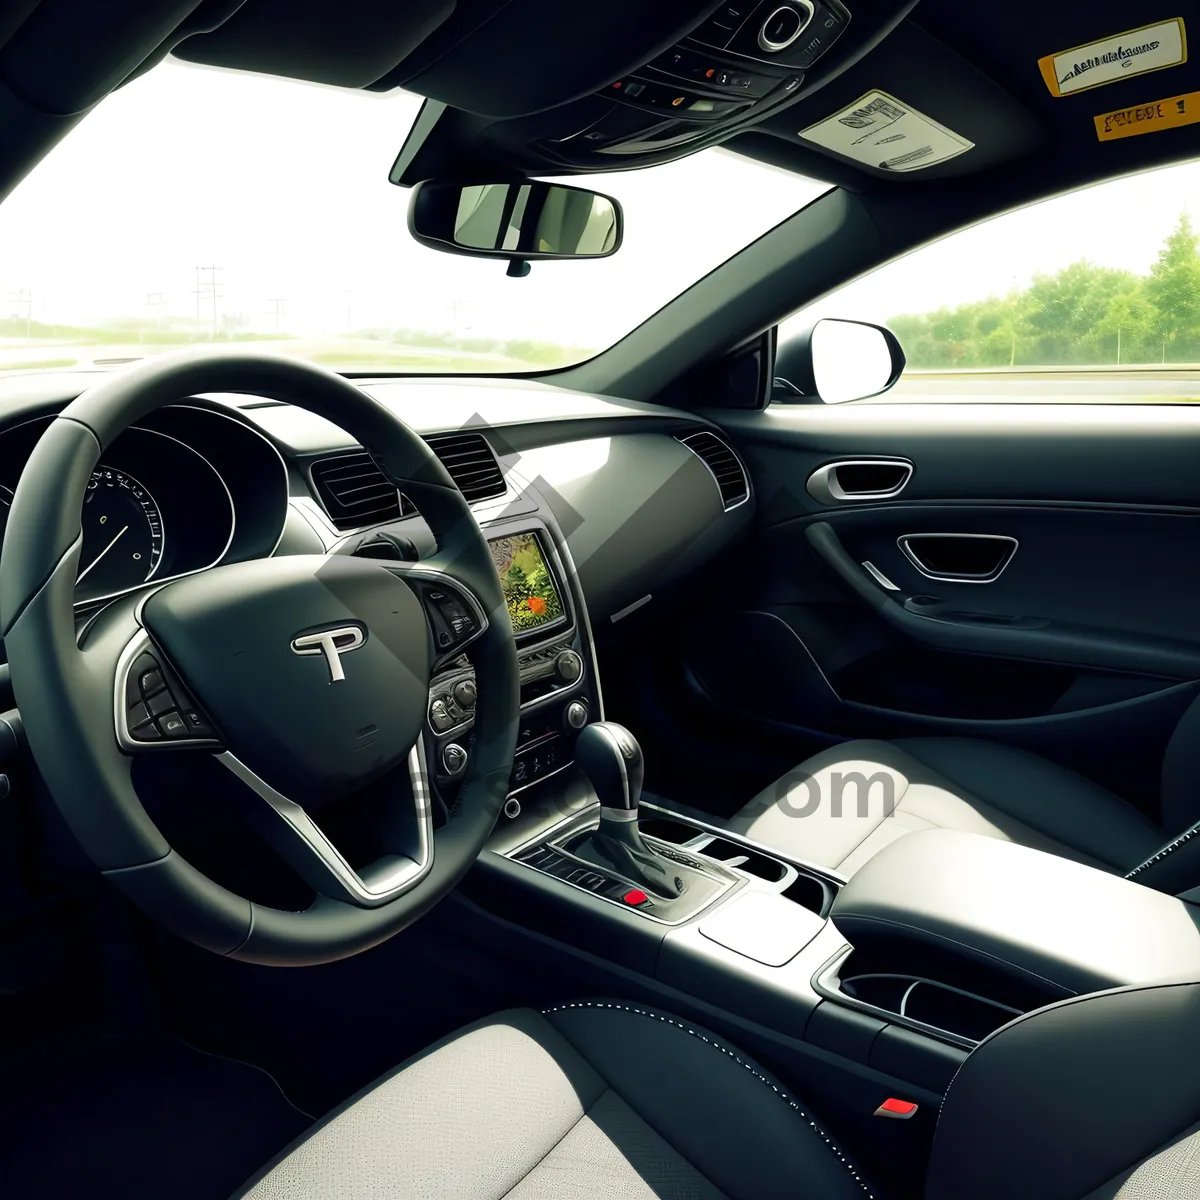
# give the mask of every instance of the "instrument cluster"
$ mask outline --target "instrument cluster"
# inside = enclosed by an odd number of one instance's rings
[[[141,585],[203,570],[228,559],[255,556],[247,553],[233,554],[235,539],[260,554],[271,552],[284,523],[287,499],[286,470],[270,443],[242,423],[206,409],[178,407],[159,410],[137,426],[127,429],[105,450],[88,483],[81,508],[82,545],[79,560],[76,596],[78,604],[94,603],[135,589]],[[51,418],[39,418],[0,432],[0,540],[7,534],[12,496],[25,463]]]

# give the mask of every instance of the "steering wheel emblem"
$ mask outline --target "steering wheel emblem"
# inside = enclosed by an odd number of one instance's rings
[[[346,680],[340,657],[362,647],[366,640],[365,631],[357,626],[340,626],[294,637],[291,643],[292,652],[301,656],[324,655],[329,672],[331,684]]]

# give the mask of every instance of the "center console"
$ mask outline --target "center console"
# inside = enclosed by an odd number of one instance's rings
[[[598,708],[598,692],[592,647],[582,598],[574,584],[565,547],[541,518],[527,515],[519,519],[488,522],[484,529],[503,587],[518,650],[522,715],[506,813],[519,812],[518,794],[569,767],[574,758],[574,739]],[[473,741],[474,710],[477,696],[474,669],[466,654],[450,662],[430,683],[426,734],[440,792],[451,797],[467,765]]]
[[[549,802],[497,830],[471,887],[490,911],[600,960],[622,974],[624,994],[633,979],[668,1006],[694,1001],[698,1020],[722,1013],[745,1041],[747,1028],[760,1032],[778,1061],[789,1056],[796,1071],[834,1070],[835,1088],[854,1095],[861,1114],[870,1115],[872,1097],[901,1096],[934,1109],[969,1052],[988,1035],[1022,1015],[1071,996],[1200,971],[1200,908],[1105,872],[996,839],[944,830],[915,831],[877,854],[849,880],[729,833],[692,812],[676,810],[659,800],[629,803],[586,747],[607,722],[578,744],[577,767]],[[675,893],[655,891],[617,854],[595,851],[613,820],[627,821],[637,846],[660,861]],[[627,766],[629,754],[612,757]]]
[[[949,1082],[978,1043],[1015,1018],[1071,996],[1200,970],[1200,911],[1188,903],[1096,869],[995,839],[939,829],[910,833],[874,856],[850,879],[730,833],[701,813],[641,792],[643,760],[634,733],[605,720],[587,609],[565,541],[544,511],[481,521],[503,584],[520,660],[522,722],[504,814],[460,895],[529,940],[532,970],[546,953],[571,957],[591,982],[589,990],[655,1003],[733,1036],[752,1053],[803,1080],[822,1102],[869,1119],[889,1096],[918,1105],[927,1135]],[[426,738],[433,748],[439,794],[450,805],[471,751],[476,682],[464,657],[451,660],[431,683]]]

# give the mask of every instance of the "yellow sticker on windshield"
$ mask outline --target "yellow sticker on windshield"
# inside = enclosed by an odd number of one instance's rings
[[[1200,92],[1193,92],[1161,100],[1117,110],[1095,116],[1094,121],[1098,137],[1102,141],[1123,138],[1191,124],[1200,121]]]
[[[1188,60],[1183,18],[1172,18],[1085,44],[1038,59],[1038,68],[1051,94],[1060,97],[1181,64]]]

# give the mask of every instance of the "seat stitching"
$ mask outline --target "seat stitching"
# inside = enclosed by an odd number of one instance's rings
[[[1130,879],[1163,859],[1173,851],[1200,833],[1200,820],[1141,863],[1129,871],[1124,877]]]
[[[608,1009],[627,1012],[653,1019],[680,1029],[730,1058],[748,1071],[802,1117],[837,1158],[868,1197],[873,1199],[873,1195],[853,1165],[842,1153],[835,1142],[814,1119],[809,1112],[752,1065],[724,1046],[689,1026],[661,1014],[625,1005],[602,1002],[580,1001],[553,1006],[542,1010],[542,1016],[563,1010],[589,1008]]]

